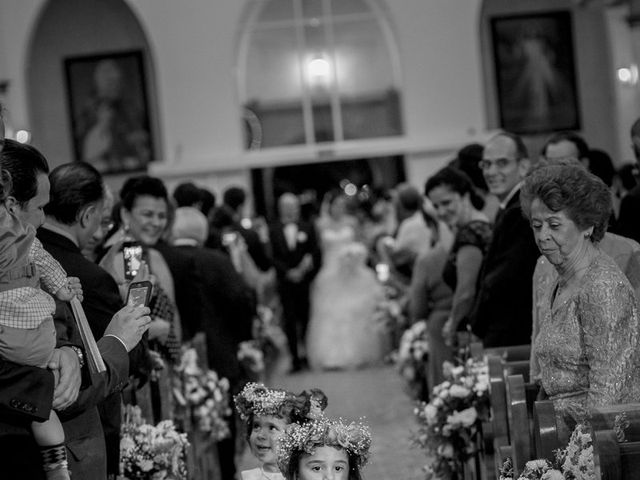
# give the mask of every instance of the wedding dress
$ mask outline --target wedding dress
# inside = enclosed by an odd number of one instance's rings
[[[319,232],[323,254],[322,266],[311,288],[311,315],[306,337],[307,356],[311,369],[345,369],[362,367],[380,362],[384,357],[387,343],[383,329],[380,325],[376,325],[375,314],[376,308],[383,296],[383,290],[371,269],[366,266],[367,249],[363,245],[355,241],[355,231],[350,225],[345,225],[335,228],[325,228]]]

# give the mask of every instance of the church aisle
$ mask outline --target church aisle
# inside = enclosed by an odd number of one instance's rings
[[[422,451],[411,445],[411,432],[417,428],[413,416],[413,404],[403,389],[403,381],[392,366],[348,372],[335,371],[325,372],[305,372],[276,378],[271,386],[297,392],[314,387],[322,389],[330,399],[327,409],[328,416],[341,416],[347,419],[356,420],[360,417],[365,417],[365,423],[369,424],[372,430],[373,441],[371,461],[363,471],[365,480],[420,480],[425,477],[422,468],[426,462],[426,458]],[[246,449],[239,469],[243,470],[256,466],[249,452]]]

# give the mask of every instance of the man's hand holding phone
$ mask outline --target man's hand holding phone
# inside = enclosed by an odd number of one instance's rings
[[[126,305],[114,315],[111,321],[107,327],[104,334],[115,336],[124,343],[128,353],[134,348],[148,329],[152,319],[149,317],[150,309],[144,306],[140,307],[135,307],[132,305]]]

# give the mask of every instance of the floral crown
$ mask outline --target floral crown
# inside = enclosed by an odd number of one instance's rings
[[[295,452],[303,452],[309,454],[314,454],[316,448],[322,446],[330,446],[343,449],[356,458],[357,467],[362,467],[367,463],[371,444],[371,435],[369,427],[361,423],[352,422],[347,424],[341,418],[333,419],[322,416],[304,424],[291,424],[279,441],[278,454],[278,465],[282,472],[289,471],[291,459]]]
[[[247,421],[253,416],[271,415],[281,417],[287,417],[293,422],[304,422],[319,416],[327,405],[327,397],[321,390],[313,389],[309,392],[304,391],[299,395],[280,389],[270,389],[262,384],[254,383],[248,383],[234,399],[237,409],[242,420]]]

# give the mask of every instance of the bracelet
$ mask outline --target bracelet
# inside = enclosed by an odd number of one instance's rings
[[[73,350],[76,354],[78,358],[80,368],[84,368],[85,362],[84,353],[82,349],[78,347],[73,345],[69,345],[68,347]]]

